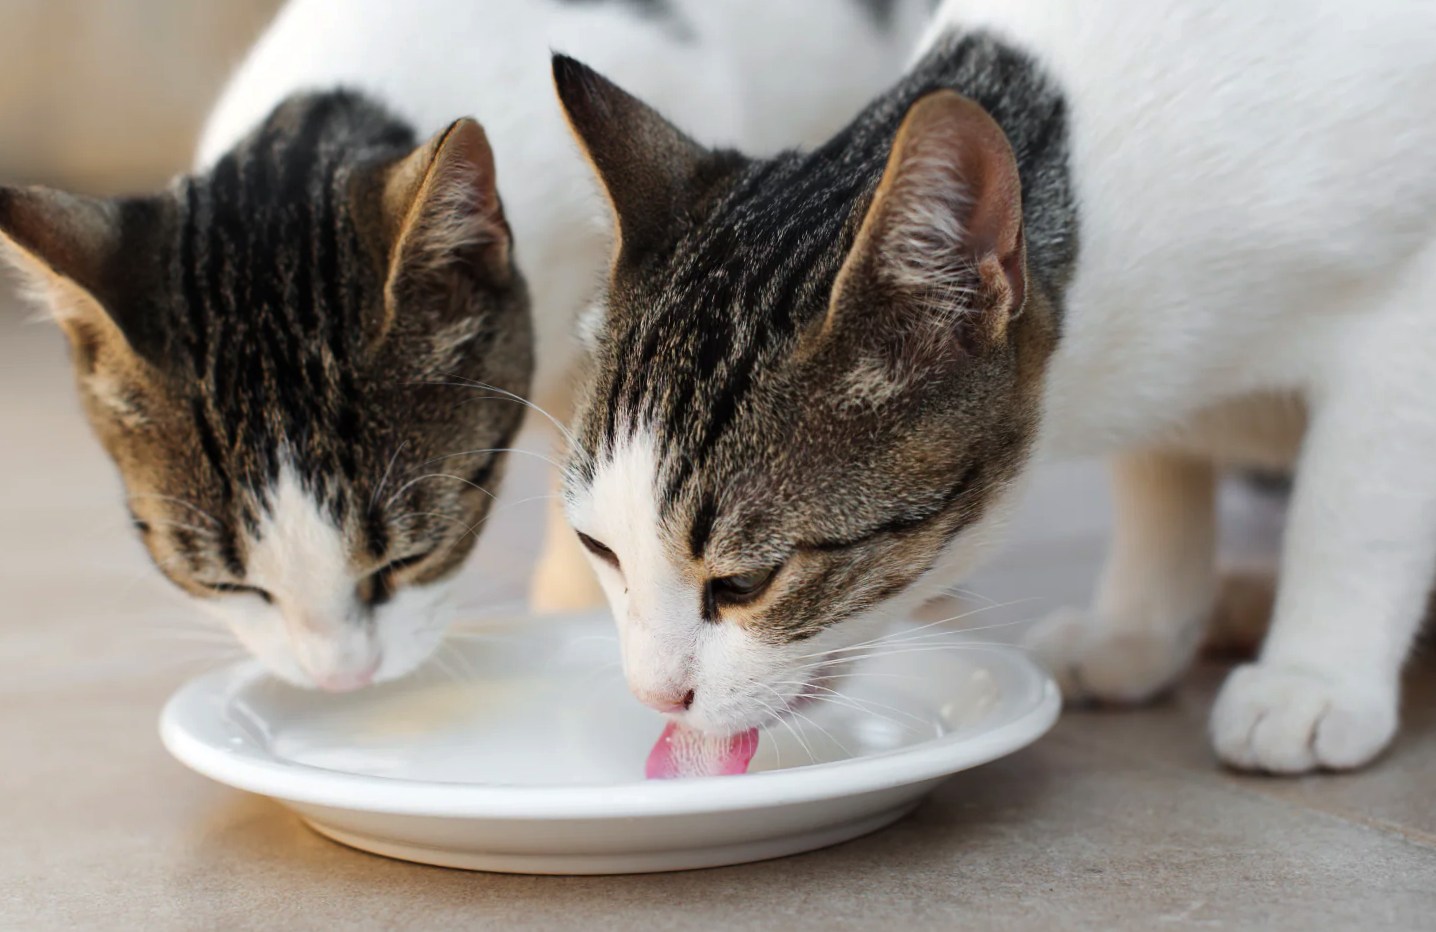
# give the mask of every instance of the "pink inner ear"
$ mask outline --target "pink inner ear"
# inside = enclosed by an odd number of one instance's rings
[[[669,722],[651,751],[646,764],[646,778],[651,779],[670,779],[686,777],[735,775],[746,773],[758,746],[758,734],[756,728],[728,736],[711,736],[682,726],[675,722]]]

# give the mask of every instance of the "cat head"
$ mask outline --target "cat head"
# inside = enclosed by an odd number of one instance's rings
[[[445,583],[472,547],[503,469],[502,453],[519,425],[532,364],[526,289],[513,265],[488,142],[477,123],[462,119],[421,146],[403,126],[356,95],[334,93],[291,99],[206,173],[180,179],[163,195],[104,200],[36,188],[0,188],[0,247],[67,334],[80,392],[89,421],[121,473],[135,527],[161,573],[225,618],[237,637],[276,674],[299,685],[343,690],[406,673],[432,652],[443,632]]]
[[[736,733],[815,696],[844,668],[845,650],[944,585],[973,560],[1003,514],[1035,441],[1042,376],[1053,340],[1044,296],[1027,281],[1020,186],[1013,153],[1001,129],[977,104],[949,91],[932,93],[878,126],[871,139],[847,134],[814,153],[758,161],[703,149],[639,101],[574,61],[556,59],[555,80],[573,128],[609,195],[619,230],[606,304],[591,325],[594,358],[576,429],[578,441],[566,492],[568,515],[592,557],[619,624],[627,678],[638,697],[704,731]]]

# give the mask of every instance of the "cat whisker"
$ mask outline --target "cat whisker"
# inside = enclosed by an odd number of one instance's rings
[[[973,599],[984,602],[990,605],[995,604],[996,600],[960,585],[945,585],[938,594],[943,595]]]
[[[870,660],[912,654],[945,651],[977,650],[997,647],[1029,650],[1025,647],[1004,642],[969,642],[965,643],[941,644],[929,644],[914,646],[900,646],[894,649],[880,650],[865,654],[844,657],[843,660]]]
[[[394,466],[402,452],[409,443],[407,439],[400,443],[391,456],[383,474],[371,497],[370,506],[372,510],[389,479]]]
[[[767,725],[759,725],[760,737],[765,740],[773,749],[776,769],[783,769],[781,753],[780,749],[774,740],[771,732]]]
[[[795,685],[803,688],[823,690],[825,695],[842,699],[852,704],[851,707],[864,712],[871,712],[876,715],[867,705],[908,718],[916,722],[925,724],[926,720],[910,712],[869,699],[860,699],[819,683],[807,682],[786,681],[777,685]],[[824,696],[810,696],[814,699],[822,699]],[[887,719],[891,721],[896,724],[895,720]]]
[[[430,658],[428,664],[440,673],[449,682],[453,683],[458,682],[457,674],[448,663],[442,650],[438,650],[433,653]]]
[[[828,655],[838,652],[850,651],[883,643],[897,643],[917,637],[947,636],[963,634],[981,630],[987,630],[1027,623],[1023,621],[1010,621],[973,628],[955,628],[948,631],[935,632],[921,636],[921,632],[958,621],[985,612],[1009,607],[1036,600],[1034,597],[981,607],[943,619],[910,628],[903,628],[875,638],[853,644],[818,652],[796,656],[791,659],[799,660]]]
[[[459,525],[464,528],[464,532],[460,535],[460,539],[474,533],[479,525],[465,525],[463,521],[457,517],[436,512],[415,511],[405,513],[394,518],[392,522],[396,525],[414,518],[425,517],[431,517],[449,521]]]
[[[428,383],[478,389],[495,393],[499,397],[493,400],[507,400],[528,407],[547,419],[569,445],[576,450],[582,451],[582,446],[569,428],[541,406],[531,400],[493,385],[459,376],[448,376],[453,381],[435,380]]]
[[[808,756],[811,763],[816,764],[818,759],[807,742],[789,720],[788,714],[793,711],[789,700],[773,687],[759,681],[750,681],[755,685],[763,686],[771,691],[778,700],[780,711],[775,715],[774,720],[784,725],[793,736],[795,740]],[[766,709],[772,713],[773,709],[764,703]]]
[[[777,768],[782,769],[782,758],[780,748],[766,722],[758,726],[761,736],[767,738],[773,749]],[[760,706],[768,717],[768,722],[775,721],[779,718],[779,714],[772,706],[754,696],[754,701]]]
[[[495,500],[497,496],[487,489],[469,480],[457,475],[445,473],[428,473],[407,481],[397,489],[383,504],[386,509],[407,490],[414,485],[424,480],[442,478],[454,480],[469,486]]]
[[[514,501],[492,509],[476,523],[467,527],[463,536],[472,535],[477,536],[479,530],[489,521],[514,508],[537,501],[543,500],[554,497],[553,493],[544,495],[532,496]],[[412,512],[395,519],[395,523],[408,518],[418,516],[433,516],[446,518],[460,524],[464,523],[456,518],[431,512]]]
[[[796,716],[803,721],[811,725],[819,731],[842,751],[845,756],[849,757],[853,756],[852,752],[840,741],[825,728],[821,725],[799,710],[790,706],[789,710],[789,714]]]
[[[456,452],[438,456],[419,464],[420,469],[447,459],[469,456],[475,456],[487,454],[510,453],[526,455],[540,460],[555,469],[566,475],[570,475],[572,471],[567,467],[544,455],[531,450],[514,447],[508,448],[489,448]]]
[[[470,660],[452,641],[441,642],[440,649],[446,651],[453,660],[454,664],[464,675],[466,680],[471,681],[476,680],[477,676]]]
[[[191,531],[197,534],[206,535],[211,534],[214,529],[207,527],[203,527],[173,519],[163,518],[157,518],[147,522],[153,527],[173,527]]]
[[[154,493],[137,493],[129,496],[127,501],[150,499],[171,503],[190,510],[209,520],[212,524],[222,527],[224,523],[212,514],[192,503],[176,497]]]

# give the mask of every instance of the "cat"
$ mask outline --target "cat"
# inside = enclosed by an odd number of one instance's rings
[[[926,0],[867,0],[709,3],[704,0],[293,1],[283,8],[233,76],[206,123],[193,171],[161,194],[102,200],[42,189],[0,188],[0,247],[68,334],[86,415],[121,473],[136,529],[161,572],[220,616],[270,671],[297,685],[344,691],[404,675],[433,653],[451,616],[447,587],[486,520],[529,396],[562,420],[575,319],[599,283],[611,245],[602,200],[552,96],[550,48],[579,49],[656,98],[695,111],[709,137],[765,149],[827,134],[900,72],[929,11]],[[566,527],[546,565],[551,604],[583,602],[595,589]]]
[[[1233,4],[948,0],[906,76],[818,149],[759,158],[701,145],[598,72],[561,56],[554,63],[561,99],[611,200],[621,237],[606,300],[589,323],[595,358],[577,412],[565,506],[612,603],[632,692],[696,730],[736,734],[825,691],[847,669],[845,649],[955,580],[988,550],[1034,464],[1052,455],[1112,455],[1117,505],[1115,537],[1093,610],[1051,617],[1028,640],[1071,699],[1139,703],[1171,687],[1191,661],[1215,595],[1213,482],[1218,466],[1296,471],[1274,625],[1258,660],[1231,673],[1212,711],[1211,736],[1219,759],[1238,768],[1290,773],[1363,766],[1388,744],[1398,725],[1399,676],[1436,562],[1436,383],[1436,96],[1436,8],[1385,0],[1361,9],[1331,0]]]

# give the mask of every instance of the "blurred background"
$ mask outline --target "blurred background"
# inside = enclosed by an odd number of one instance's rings
[[[154,187],[187,166],[201,121],[228,74],[280,4],[278,0],[3,0],[0,4],[0,177],[6,182],[48,183],[93,193],[109,194]]]

